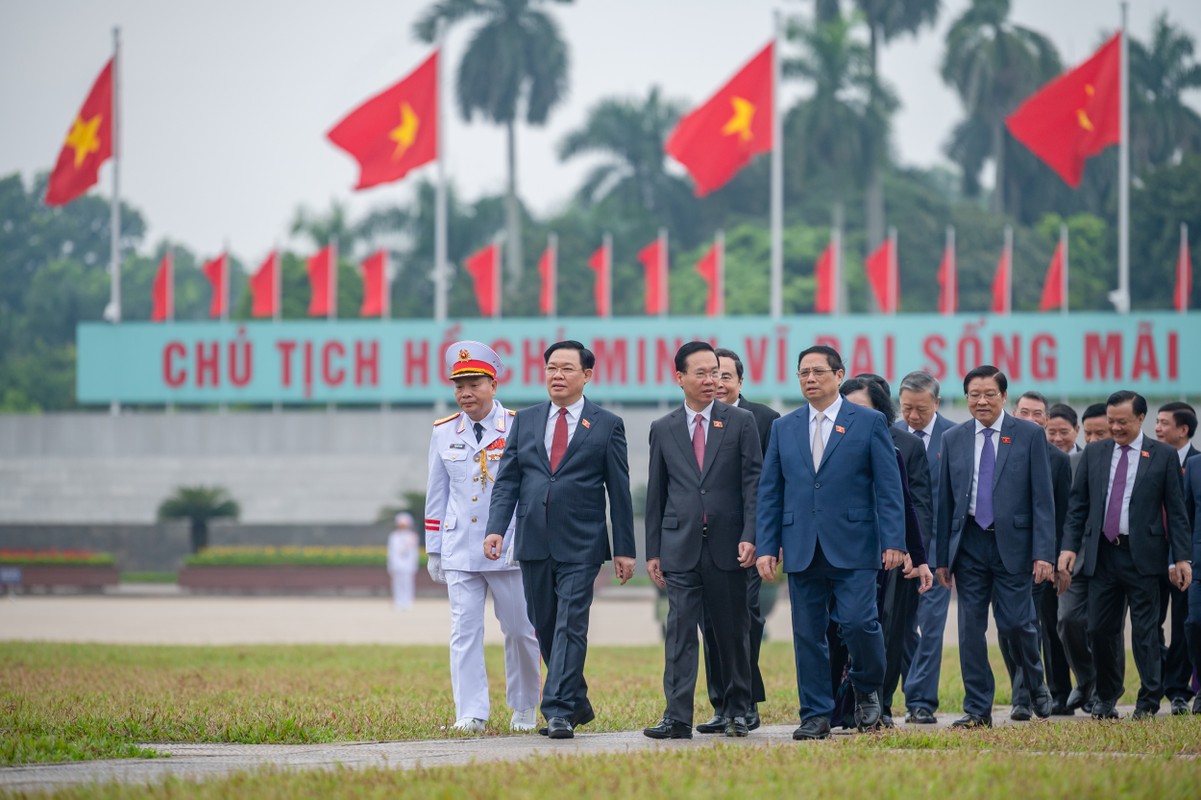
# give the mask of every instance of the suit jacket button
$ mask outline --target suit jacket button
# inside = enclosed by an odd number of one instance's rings
[[[705,495],[707,491],[708,490],[702,489],[701,488],[700,493],[701,495]]]
[[[556,480],[556,478],[552,476],[550,479],[550,482],[555,482]]]
[[[821,488],[821,486],[820,482],[815,483],[815,485],[816,490]]]
[[[474,523],[478,521],[477,517],[472,516],[471,521]]]

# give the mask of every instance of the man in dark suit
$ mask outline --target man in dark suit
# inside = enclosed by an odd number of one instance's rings
[[[1071,406],[1063,403],[1055,403],[1047,411],[1047,420],[1044,427],[1049,442],[1058,449],[1069,456],[1073,472],[1079,455],[1083,449],[1077,442],[1080,431],[1077,412]]]
[[[1178,461],[1173,448],[1145,437],[1141,429],[1147,410],[1146,399],[1132,391],[1118,391],[1108,398],[1106,405],[1112,439],[1088,445],[1074,482],[1059,569],[1088,576],[1088,632],[1095,658],[1097,699],[1091,715],[1098,719],[1117,718],[1116,704],[1122,692],[1122,677],[1115,671],[1114,637],[1124,628],[1125,606],[1129,604],[1134,659],[1141,681],[1134,717],[1143,719],[1156,713],[1164,693],[1159,621],[1160,597],[1158,581],[1168,573],[1168,564],[1175,562],[1174,580],[1181,589],[1191,581],[1190,542]]]
[[[666,629],[664,685],[667,706],[660,723],[643,731],[650,738],[691,738],[698,659],[697,630],[702,612],[714,630],[716,655],[725,683],[719,688],[725,704],[715,712],[727,721],[726,736],[747,736],[747,717],[752,704],[749,644],[750,614],[746,599],[746,568],[755,562],[755,503],[763,456],[752,414],[714,399],[719,365],[711,344],[697,341],[684,344],[675,355],[676,381],[684,391],[684,405],[651,424],[649,467],[645,520],[647,571],[654,583],[667,591],[669,608]]]
[[[939,703],[938,692],[941,667],[943,640],[951,592],[936,582],[931,589],[919,596],[915,628],[908,634],[906,648],[912,648],[912,656],[903,684],[909,723],[934,724]],[[930,372],[919,370],[907,374],[900,383],[899,390],[901,419],[894,426],[915,435],[924,444],[929,470],[932,509],[937,508],[939,455],[943,434],[955,425],[939,413],[940,385]],[[932,567],[936,567],[933,540],[934,529],[932,512],[930,526],[923,529],[924,544]]]
[[[972,419],[945,433],[942,443],[936,530],[937,571],[940,582],[950,589],[952,575],[958,592],[960,659],[965,692],[964,715],[952,725],[958,728],[990,727],[995,686],[986,641],[990,602],[999,636],[1011,642],[1010,651],[1029,686],[1034,712],[1043,719],[1051,714],[1052,700],[1044,680],[1032,591],[1032,575],[1035,583],[1053,580],[1055,542],[1053,493],[1045,434],[1038,425],[1006,415],[1007,377],[993,365],[981,365],[966,374],[963,387]]]
[[[735,351],[723,348],[715,348],[719,363],[719,373],[715,396],[721,402],[749,411],[753,415],[763,451],[766,451],[772,423],[780,414],[769,406],[749,401],[741,394],[744,378],[744,366]],[[754,566],[746,570],[747,582],[747,598],[750,620],[751,706],[746,718],[748,730],[756,730],[760,724],[757,704],[765,701],[765,689],[759,663],[765,620],[765,615],[760,600],[762,580]],[[708,698],[714,710],[713,718],[695,727],[697,733],[724,733],[730,721],[719,712],[726,704],[721,692],[726,680],[722,673],[714,630],[708,616],[702,611],[703,648]]]
[[[876,575],[879,568],[892,569],[903,562],[905,516],[900,471],[883,414],[842,400],[838,390],[845,373],[840,355],[832,348],[819,344],[802,351],[798,365],[798,380],[808,404],[774,422],[760,481],[757,512],[758,568],[764,580],[774,580],[782,548],[784,572],[788,573],[801,721],[793,739],[827,739],[834,706],[826,630],[832,614],[852,659],[849,677],[854,687],[857,723],[862,730],[874,729],[880,722],[879,692],[885,669],[883,639],[876,605]]]
[[[1169,622],[1171,643],[1163,648],[1165,693],[1171,705],[1171,712],[1177,716],[1189,713],[1189,701],[1194,695],[1191,684],[1195,664],[1190,657],[1185,641],[1184,625],[1188,612],[1188,589],[1187,584],[1183,591],[1177,588],[1170,579],[1160,581],[1161,591],[1160,629],[1162,633],[1164,623]],[[1155,423],[1156,439],[1176,449],[1183,479],[1186,461],[1199,451],[1190,443],[1196,433],[1198,421],[1195,409],[1184,401],[1173,401],[1159,407]]]
[[[1201,458],[1192,458],[1186,463],[1185,478],[1185,494],[1186,510],[1189,523],[1192,527],[1192,564],[1201,564]],[[1188,590],[1189,608],[1185,626],[1186,636],[1191,659],[1194,664],[1201,664],[1201,585],[1201,569],[1194,572],[1193,581]],[[1192,714],[1201,714],[1201,693],[1194,698]]]
[[[544,353],[546,381],[550,401],[516,412],[492,492],[484,550],[489,559],[498,559],[504,551],[503,534],[516,511],[515,558],[520,561],[527,606],[547,671],[540,705],[550,739],[572,738],[574,727],[594,719],[583,673],[587,647],[588,622],[595,578],[612,553],[604,519],[607,493],[613,536],[612,556],[616,575],[623,585],[633,575],[635,548],[626,438],[622,419],[585,398],[582,390],[591,378],[596,357],[579,342],[571,340],[552,344]]]

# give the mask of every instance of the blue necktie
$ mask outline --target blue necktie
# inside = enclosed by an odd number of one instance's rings
[[[977,479],[977,494],[975,519],[977,524],[984,529],[992,527],[995,521],[993,505],[992,489],[995,465],[995,451],[991,438],[994,430],[986,427],[982,432],[985,438],[979,464]]]

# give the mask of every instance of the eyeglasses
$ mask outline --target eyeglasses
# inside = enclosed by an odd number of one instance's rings
[[[720,376],[719,371],[698,370],[691,373],[692,377],[696,380],[703,380],[707,378],[711,378],[715,380],[719,380]]]
[[[968,399],[973,402],[979,401],[981,399],[985,399],[990,401],[994,401],[1002,396],[1000,391],[995,390],[990,390],[983,392],[971,392],[966,395]]]
[[[797,371],[797,376],[802,379],[805,379],[811,376],[819,378],[819,379],[830,373],[834,372],[834,370],[827,368],[804,368]]]
[[[559,367],[546,366],[545,371],[546,375],[551,377],[561,375],[564,377],[570,378],[581,371],[573,366]]]

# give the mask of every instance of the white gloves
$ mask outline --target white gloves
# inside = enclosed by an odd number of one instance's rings
[[[435,553],[428,554],[427,570],[431,578],[437,583],[445,584],[446,580],[445,573],[442,567],[440,554]]]

